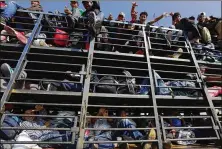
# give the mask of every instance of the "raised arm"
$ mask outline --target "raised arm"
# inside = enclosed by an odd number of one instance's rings
[[[163,13],[163,14],[153,20],[148,23],[151,25],[152,25],[162,19],[169,16],[171,14],[167,13]]]
[[[137,13],[139,12],[136,12],[135,8],[138,6],[136,2],[132,2],[131,15],[132,20],[135,21],[137,18]]]

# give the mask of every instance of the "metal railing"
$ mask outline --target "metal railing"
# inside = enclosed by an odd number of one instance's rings
[[[102,36],[90,37],[87,28],[75,28],[75,32],[81,33],[81,39],[77,41],[79,45],[75,44],[64,47],[58,47],[53,43],[55,39],[52,35],[58,34],[67,35],[67,33],[58,33],[47,30],[48,26],[42,24],[45,15],[54,15],[49,13],[44,13],[34,12],[39,15],[28,41],[25,47],[21,46],[17,46],[19,50],[13,50],[13,55],[21,54],[19,60],[9,58],[3,55],[3,61],[18,61],[17,65],[12,65],[14,71],[3,94],[1,101],[1,110],[5,104],[11,104],[15,106],[26,106],[41,105],[55,111],[64,110],[76,111],[77,115],[73,116],[75,124],[70,128],[41,128],[1,127],[1,129],[34,130],[68,131],[72,133],[70,140],[55,142],[51,141],[43,142],[45,141],[32,142],[38,144],[76,144],[78,149],[84,148],[84,144],[104,144],[108,143],[113,144],[129,143],[143,144],[157,142],[159,148],[163,148],[163,142],[168,141],[205,140],[221,140],[221,125],[215,112],[216,106],[220,107],[220,103],[214,106],[214,101],[209,95],[203,79],[193,50],[188,40],[177,30],[166,28],[161,28],[161,33],[156,26],[151,26],[149,31],[145,30],[145,25],[111,21],[104,21],[105,31],[99,34]],[[157,136],[155,139],[143,138],[131,140],[123,140],[111,139],[113,140],[86,139],[86,131],[96,132],[105,130],[102,128],[94,128],[88,126],[88,121],[93,119],[97,120],[104,119],[108,120],[112,118],[111,124],[122,119],[135,119],[138,125],[138,128],[126,128],[112,127],[105,129],[108,132],[116,132],[127,131],[125,132],[140,131],[147,137],[149,130],[154,129]],[[211,130],[214,136],[200,137],[195,137],[187,139],[179,138],[167,138],[166,131],[172,129],[206,130]],[[189,122],[193,122],[193,126],[169,127],[164,126],[165,119],[169,120],[179,116],[172,116],[174,111],[180,112],[185,114],[182,118]],[[25,88],[15,88],[15,84],[21,82],[37,84],[37,90],[32,90]],[[104,108],[109,110],[108,116],[90,116],[89,113],[95,112],[100,108]],[[61,88],[61,84],[79,84],[81,89],[77,91]],[[33,115],[21,114],[9,114],[3,113],[1,120],[2,124],[6,116],[34,117]],[[132,30],[128,28],[119,28],[118,24],[141,26],[141,30]],[[0,46],[3,47],[2,53],[12,53],[10,44],[2,44]],[[49,115],[34,115],[35,117],[52,118],[69,118],[65,116]],[[43,39],[48,46],[33,46],[34,41]],[[210,125],[204,124],[200,125],[195,122],[199,119],[206,119],[210,119]],[[128,117],[117,116],[117,112],[122,109],[127,110]],[[146,127],[139,125],[144,120],[148,120],[152,121],[153,126],[148,127],[148,123],[145,124]],[[23,142],[5,141],[4,144],[29,144],[30,142]],[[105,86],[116,90],[113,92],[108,92],[100,89]],[[27,78],[18,78],[23,71],[27,73]],[[184,82],[185,86],[172,86],[172,84]],[[111,77],[111,82],[103,82],[104,77]],[[167,89],[168,94],[159,94],[161,89]],[[65,42],[74,43],[76,38],[72,39],[69,38]],[[221,72],[217,66],[218,70],[211,68],[217,75]],[[169,32],[174,32],[171,38],[167,37]],[[69,80],[73,75],[77,76],[74,81]],[[200,112],[206,112],[207,116],[200,116]],[[60,29],[69,30],[69,27],[57,27]],[[131,73],[127,75],[123,73],[124,70]],[[193,76],[193,78],[184,79],[187,76]],[[48,36],[41,38],[41,33]],[[185,92],[185,95],[180,95],[180,92]],[[57,41],[65,41],[65,40],[56,39]],[[195,96],[189,95],[195,92]],[[146,91],[140,92],[142,88]],[[172,83],[169,85],[163,85],[168,83]],[[59,15],[64,18],[67,16]],[[116,26],[110,26],[114,23]],[[165,84],[159,84],[160,81]],[[193,85],[189,86],[187,82]],[[33,100],[29,101],[31,96]],[[60,106],[59,110],[55,108]],[[22,10],[22,12],[30,12]],[[59,83],[59,87],[55,85]],[[134,91],[131,91],[132,86]],[[209,64],[213,66],[217,65]]]

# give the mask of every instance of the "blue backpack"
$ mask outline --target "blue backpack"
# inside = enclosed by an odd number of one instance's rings
[[[21,120],[17,117],[15,116],[6,116],[3,122],[2,127],[17,127],[21,126],[19,124]],[[15,135],[19,133],[19,130],[2,130],[1,128],[0,133],[0,138],[6,140],[10,140],[15,138],[13,137],[17,136]]]

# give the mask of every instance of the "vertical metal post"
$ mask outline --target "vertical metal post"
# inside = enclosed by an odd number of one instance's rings
[[[149,49],[151,49],[151,46],[149,37],[146,36],[145,28],[143,26],[143,33],[145,45],[145,50],[147,62],[149,75],[151,88],[151,97],[153,101],[154,114],[155,118],[156,129],[157,133],[158,143],[159,149],[162,149],[163,147],[162,138],[160,128],[159,118],[157,106],[155,95],[155,89],[153,77],[151,65],[150,60]]]
[[[94,37],[91,41],[90,39],[90,46],[88,54],[88,58],[87,62],[86,73],[84,84],[84,86],[82,98],[82,103],[80,119],[80,124],[79,128],[80,128],[79,132],[79,136],[76,148],[79,149],[83,149],[84,141],[84,137],[86,121],[87,109],[88,103],[88,99],[90,83],[91,73],[93,57],[94,49],[95,39]]]
[[[16,78],[20,75],[22,69],[25,62],[24,60],[25,60],[30,49],[30,47],[37,32],[40,26],[41,21],[43,17],[43,14],[40,14],[40,15],[37,22],[36,23],[33,30],[32,29],[32,33],[28,40],[27,44],[26,44],[24,49],[20,57],[18,62],[12,75],[7,86],[7,88],[3,94],[2,98],[1,99],[0,110],[2,110],[5,103],[6,102],[7,102],[10,97],[12,89],[13,89]]]

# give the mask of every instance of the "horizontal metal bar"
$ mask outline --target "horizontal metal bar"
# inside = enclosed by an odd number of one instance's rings
[[[171,61],[180,62],[192,62],[188,59],[181,59],[183,58],[178,59],[166,57],[156,56],[150,56],[151,59],[166,60],[170,61],[173,62]]]
[[[158,37],[149,37],[150,39],[163,40],[166,41],[166,39],[163,39],[163,38],[158,38]],[[179,41],[179,40],[171,40],[171,42],[178,42],[178,43],[184,43],[185,44],[185,41]],[[162,35],[165,35],[165,34],[162,34]],[[159,33],[158,33],[159,34]],[[160,34],[161,34],[161,33]],[[177,35],[176,36],[177,36]]]
[[[1,58],[0,61],[18,61],[18,59],[11,59]]]
[[[193,80],[185,79],[181,79],[167,78],[157,78],[157,80],[166,80],[179,81],[184,81],[193,82],[197,82],[197,80]]]
[[[48,95],[52,95],[67,96],[81,96],[82,94],[81,92],[77,92],[61,91],[51,91],[35,90],[24,90],[14,89],[13,88],[12,93],[16,94],[14,93],[19,94],[33,94]]]
[[[150,96],[148,95],[140,95],[126,94],[116,94],[102,93],[89,93],[89,96],[92,97],[103,97],[118,98],[126,98],[124,99],[133,98],[138,98],[136,99],[140,98],[145,99],[150,99]],[[90,98],[89,100],[91,100]]]
[[[104,130],[116,131],[127,130],[144,130],[157,129],[155,127],[153,128],[103,128],[105,129],[101,128],[85,128],[85,130],[93,130],[91,131],[99,130],[103,131]]]
[[[151,45],[161,45],[166,46],[167,44],[168,43],[164,44],[160,43],[155,43],[151,42]],[[181,46],[175,45],[171,45],[171,47],[184,48],[186,48],[186,46]]]
[[[157,88],[170,88],[175,89],[173,88],[178,89],[186,89],[197,90],[201,90],[201,88],[185,87],[181,86],[180,87],[170,86],[154,86]]]
[[[137,54],[123,53],[111,52],[105,51],[95,50],[94,53],[97,54],[101,54],[114,55],[126,56],[131,57],[135,57],[144,58],[144,55]]]
[[[151,62],[152,65],[162,65],[160,66],[164,65],[169,66],[182,67],[195,68],[195,66],[185,65],[172,64],[160,63]]]
[[[63,39],[49,38],[34,38],[35,40],[39,39],[52,40],[63,41],[72,42],[77,40],[71,40]],[[86,41],[80,41],[82,40],[78,41],[78,43],[89,43]]]
[[[118,38],[104,37],[96,37],[99,39],[108,39],[120,41],[126,41],[133,42],[144,43],[144,41],[139,41],[127,39],[122,38]],[[132,36],[133,36],[133,35],[132,34]]]
[[[40,141],[1,141],[2,144],[72,144],[72,142],[55,142],[57,141],[49,142],[44,141],[46,142]]]
[[[76,64],[64,63],[52,62],[38,61],[34,61],[30,60],[29,59],[28,64],[31,63],[45,64],[55,65],[59,65],[72,66],[78,66],[82,67],[82,64]]]
[[[23,114],[5,114],[3,115],[12,116],[26,117],[43,117],[56,118],[75,118],[78,116],[64,116],[50,115],[37,115]]]
[[[138,32],[142,30],[135,30],[124,28],[117,27],[111,26],[103,26],[107,28],[107,29],[111,28],[112,29],[116,29],[126,31],[131,31]],[[137,24],[139,25],[134,24],[132,25],[141,26],[145,26],[142,24]],[[121,23],[120,21],[119,23]]]
[[[88,104],[88,107],[99,107],[112,108],[133,108],[131,109],[136,108],[153,108],[153,106],[123,106],[109,105],[92,105]]]
[[[207,137],[205,138],[195,138],[181,139],[167,139],[167,141],[182,141],[195,140],[220,140],[216,137]]]
[[[40,81],[51,82],[64,83],[72,83],[83,84],[81,82],[73,81],[60,80],[56,80],[44,79],[35,79],[25,78],[21,78],[23,79],[18,79],[15,81]]]
[[[182,96],[176,96],[162,95],[156,95],[156,97],[155,95],[156,99],[164,99],[162,100],[169,99],[174,99],[172,100],[179,99],[192,100],[199,100],[204,98],[202,97],[196,97]]]
[[[135,117],[130,116],[124,117],[110,116],[86,116],[86,118],[91,118],[106,119],[153,119],[156,117],[152,116],[133,116]]]
[[[157,108],[164,108],[169,109],[173,108],[180,109],[207,109],[211,107],[208,107],[204,106],[206,107],[192,106],[157,106]]]
[[[200,119],[205,118],[210,118],[213,116],[160,116],[164,118],[164,119],[177,118],[181,118],[179,119],[188,118],[202,118]]]
[[[57,74],[55,73],[60,74],[72,74],[70,71],[70,73],[62,71],[56,71],[44,70],[30,69],[24,69],[24,71],[29,72],[40,72],[49,73],[53,73]]]
[[[157,140],[129,140],[125,141],[84,141],[84,144],[93,144],[91,143],[95,144],[99,144],[114,143],[136,143],[151,142],[157,142]]]
[[[95,82],[90,82],[90,84],[96,84],[101,85],[105,85],[118,86],[126,86],[129,84],[119,84],[109,83]],[[137,84],[133,84],[133,86],[141,86],[150,87],[150,85],[143,85]]]
[[[65,131],[72,131],[72,129],[68,128],[54,128],[44,127],[38,128],[32,127],[28,128],[16,127],[0,127],[0,129],[5,130],[50,130]],[[78,132],[77,130],[76,132]]]
[[[201,64],[213,65],[217,66],[215,65],[220,66],[222,65],[222,63],[212,63],[204,61],[202,61],[198,60],[197,62]]]
[[[78,106],[82,106],[82,104],[66,104],[58,103],[60,104],[56,103],[37,103],[31,102],[33,103],[21,102],[6,102],[6,104],[21,105],[36,105],[51,106],[59,106],[57,107],[61,106],[74,107]]]
[[[110,66],[106,66],[102,65],[104,66],[100,65],[92,65],[92,67],[98,67],[103,68],[116,69],[123,69],[130,70],[134,70],[147,71],[147,69],[134,68],[122,67]]]
[[[18,51],[14,51],[2,50],[2,48],[0,52],[3,53],[7,53],[20,54],[23,52],[21,51],[22,52]]]
[[[164,127],[164,129],[177,129],[175,130],[180,129],[211,129],[212,128],[213,130],[213,126],[200,126],[198,127],[193,126],[189,127]]]
[[[11,21],[7,22],[7,23],[12,24],[16,24],[29,25],[35,26],[35,24],[29,23],[17,22],[9,22]]]
[[[143,78],[146,79],[144,78],[148,79],[150,77],[140,76],[131,76],[121,75],[111,74],[107,74],[95,73],[91,73],[91,75],[102,76],[109,76],[118,77],[131,78]]]
[[[187,72],[183,72],[179,71],[181,72],[175,71],[169,71],[161,70],[157,70],[155,69],[156,72],[161,72],[172,73],[176,73],[189,74],[197,74],[195,73]]]
[[[145,47],[131,46],[127,45],[117,44],[107,43],[95,42],[95,44],[109,45],[116,46],[125,47],[130,48],[128,47],[132,48],[143,49],[145,49]]]
[[[94,60],[99,60],[112,61],[124,62],[131,63],[137,63],[146,64],[146,62],[141,61],[127,60],[118,59],[112,58],[107,58],[99,57],[101,58],[95,57]]]
[[[74,56],[66,55],[52,54],[36,53],[32,53],[34,52],[30,53],[32,52],[28,53],[28,55],[34,55],[47,56],[60,57],[73,58],[81,58],[85,59],[88,57],[80,56]]]

